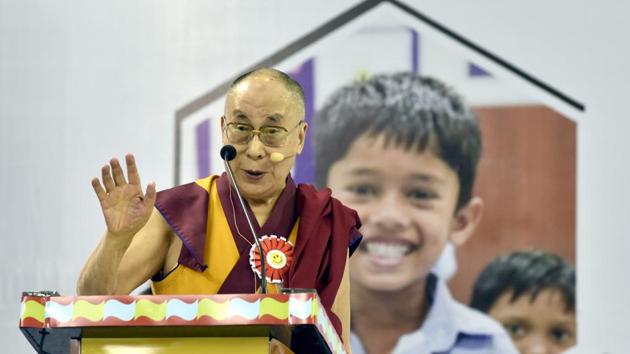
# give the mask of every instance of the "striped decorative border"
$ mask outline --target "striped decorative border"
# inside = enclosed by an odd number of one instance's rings
[[[52,328],[116,326],[210,326],[233,325],[287,325],[310,324],[315,325],[333,353],[345,353],[341,342],[316,294],[304,293],[300,294],[274,294],[270,295],[248,294],[239,295],[171,296],[93,296],[57,297],[23,296],[20,323],[20,328]]]

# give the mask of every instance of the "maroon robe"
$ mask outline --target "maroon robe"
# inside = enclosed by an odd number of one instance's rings
[[[272,234],[288,238],[294,224],[299,216],[298,236],[294,248],[293,262],[283,285],[288,288],[309,288],[317,291],[332,323],[340,336],[342,327],[339,319],[331,310],[344,273],[346,254],[354,252],[361,238],[359,232],[360,222],[356,212],[344,206],[332,196],[329,188],[318,191],[311,185],[299,184],[297,188],[289,175],[285,188],[264,225],[260,227],[246,205],[257,235]],[[190,183],[159,192],[155,205],[177,236],[181,238],[183,244],[178,263],[198,271],[204,271],[208,266],[203,258],[206,239],[209,196],[207,191],[195,183]],[[240,256],[236,264],[220,288],[219,293],[249,293],[254,280],[254,275],[249,264],[249,250],[251,246],[237,234],[235,222],[243,236],[253,243],[252,236],[235,193],[231,188],[227,177],[224,173],[217,181],[218,194]]]

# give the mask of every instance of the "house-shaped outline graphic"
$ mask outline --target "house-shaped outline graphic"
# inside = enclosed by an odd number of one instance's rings
[[[369,14],[373,16],[377,12],[391,13],[395,12],[429,31],[448,40],[474,57],[476,62],[482,63],[487,68],[492,68],[493,73],[498,71],[518,82],[521,88],[528,87],[528,92],[536,92],[535,96],[556,109],[570,116],[574,116],[586,110],[584,104],[512,64],[495,54],[425,15],[402,1],[392,0],[367,0],[358,4],[272,54],[266,58],[246,68],[185,105],[176,111],[175,118],[174,184],[181,184],[182,144],[182,126],[189,117],[223,96],[234,79],[244,73],[263,67],[273,67],[284,60],[300,52],[350,24]]]

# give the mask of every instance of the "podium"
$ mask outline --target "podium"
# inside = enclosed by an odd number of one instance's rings
[[[345,353],[344,347],[315,292],[300,293],[211,295],[74,296],[68,297],[29,293],[22,296],[21,307],[20,329],[37,353],[62,354],[166,354],[177,353],[198,354],[233,353],[246,354],[269,353],[271,336],[297,353]]]

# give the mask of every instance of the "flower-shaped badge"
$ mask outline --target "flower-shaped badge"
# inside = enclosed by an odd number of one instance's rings
[[[266,260],[266,280],[270,283],[282,284],[284,276],[288,271],[291,265],[293,258],[293,245],[283,237],[279,237],[274,235],[266,235],[259,238]],[[254,243],[250,250],[249,256],[250,260],[250,265],[254,273],[261,279],[261,259],[259,251]]]

